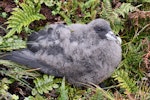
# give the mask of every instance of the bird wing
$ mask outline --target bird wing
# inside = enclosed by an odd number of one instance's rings
[[[87,27],[86,25],[78,24],[74,24],[69,26],[61,25],[63,24],[59,24],[54,26],[49,26],[49,28],[42,30],[41,30],[30,35],[28,39],[27,46],[30,51],[33,52],[36,60],[46,64],[50,66],[48,67],[53,67],[57,69],[63,73],[72,73],[72,71],[80,71],[83,73],[84,70],[85,72],[87,65],[90,69],[91,64],[89,62],[89,56],[92,55],[91,49],[92,50],[95,48],[92,48],[92,44],[95,45],[94,42],[97,42],[93,38],[97,37],[97,36],[89,34],[90,32],[86,29]],[[70,69],[72,70],[67,70]]]

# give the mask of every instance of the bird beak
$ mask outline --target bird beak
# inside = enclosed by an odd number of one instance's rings
[[[111,31],[109,31],[106,35],[106,36],[108,40],[117,41],[120,45],[122,42],[121,38],[117,36]]]

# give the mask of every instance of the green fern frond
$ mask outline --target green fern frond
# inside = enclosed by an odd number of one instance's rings
[[[60,89],[60,95],[59,100],[69,100],[68,93],[68,89],[66,89],[65,84],[65,78],[63,78]]]
[[[55,1],[56,2],[60,0],[33,0],[35,4],[36,3],[45,4],[46,6],[51,7],[55,5]]]
[[[9,38],[4,38],[0,37],[0,50],[9,51],[16,49],[25,48],[26,46],[26,41],[24,41],[20,38],[18,36],[14,35],[13,37]]]
[[[121,19],[120,19],[118,14],[115,12],[114,11],[111,4],[110,0],[104,0],[102,6],[101,17],[105,19],[108,19],[110,22],[113,30],[116,34],[120,32],[119,31],[124,27],[122,27],[122,23]]]
[[[12,9],[15,10],[11,13],[12,15],[7,19],[9,20],[5,23],[8,24],[7,29],[11,29],[10,30],[5,37],[7,37],[7,38],[13,35],[14,34],[16,33],[14,32],[20,33],[24,27],[28,27],[30,23],[36,20],[45,19],[45,15],[44,17],[43,15],[39,13],[41,7],[39,3],[36,7],[34,6],[28,5],[30,4],[21,3],[20,6],[20,8],[16,8]]]
[[[8,85],[12,83],[13,82],[7,79],[8,78],[3,78],[2,80],[1,78],[0,85],[0,94],[2,94],[7,91],[8,91],[9,87]]]
[[[96,88],[95,90],[95,94],[89,98],[91,99],[89,100],[104,100],[104,97],[102,93],[99,88]]]
[[[19,96],[15,94],[12,94],[8,92],[9,86],[13,81],[6,78],[2,78],[4,79],[1,79],[0,84],[0,100],[19,100]]]
[[[136,86],[136,82],[131,78],[129,76],[127,72],[123,70],[117,70],[113,75],[112,77],[119,82],[120,87],[126,90],[125,93],[132,93],[137,92],[138,87]]]
[[[113,13],[113,10],[111,4],[109,0],[103,0],[102,9],[102,14],[104,18],[104,14],[105,15],[109,15]],[[107,17],[108,16],[106,16],[106,17]]]
[[[40,94],[47,93],[54,88],[58,88],[59,87],[58,84],[54,83],[54,76],[43,75],[43,77],[42,78],[38,78],[34,80],[35,86],[34,90],[33,88],[32,90],[32,94],[35,95],[39,93]]]
[[[102,18],[107,19],[110,21],[113,31],[117,34],[124,29],[123,24],[124,24],[124,20],[120,17],[121,15],[124,19],[126,14],[127,15],[130,11],[131,12],[135,10],[137,8],[133,6],[129,3],[123,3],[119,8],[113,9],[111,4],[110,0],[103,0],[102,10],[101,15]]]
[[[45,97],[38,94],[34,97],[35,96],[28,96],[27,98],[26,96],[24,100],[46,100],[48,99],[44,98]]]
[[[124,19],[125,15],[129,13],[130,12],[134,11],[136,8],[137,7],[132,6],[131,3],[123,3],[119,8],[115,9],[114,8],[114,12],[118,14],[119,15],[123,16]]]

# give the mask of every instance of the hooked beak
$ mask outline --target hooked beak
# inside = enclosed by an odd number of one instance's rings
[[[106,35],[106,36],[108,40],[117,41],[120,45],[122,42],[121,38],[115,35],[114,34],[112,31],[109,31]]]

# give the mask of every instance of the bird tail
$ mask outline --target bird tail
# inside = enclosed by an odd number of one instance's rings
[[[9,60],[13,62],[15,62],[19,64],[27,66],[31,68],[37,68],[41,71],[47,74],[53,75],[58,77],[62,77],[62,76],[58,70],[43,62],[39,60],[37,60],[33,53],[27,49],[23,49],[21,50],[15,51],[8,53],[7,53],[0,55],[0,59],[3,60]]]
[[[22,65],[31,66],[32,68],[33,64],[30,62],[34,62],[35,61],[34,56],[28,49],[25,49],[21,50],[15,51],[8,53],[2,54],[0,57],[0,59],[13,61],[14,62],[18,63]]]

